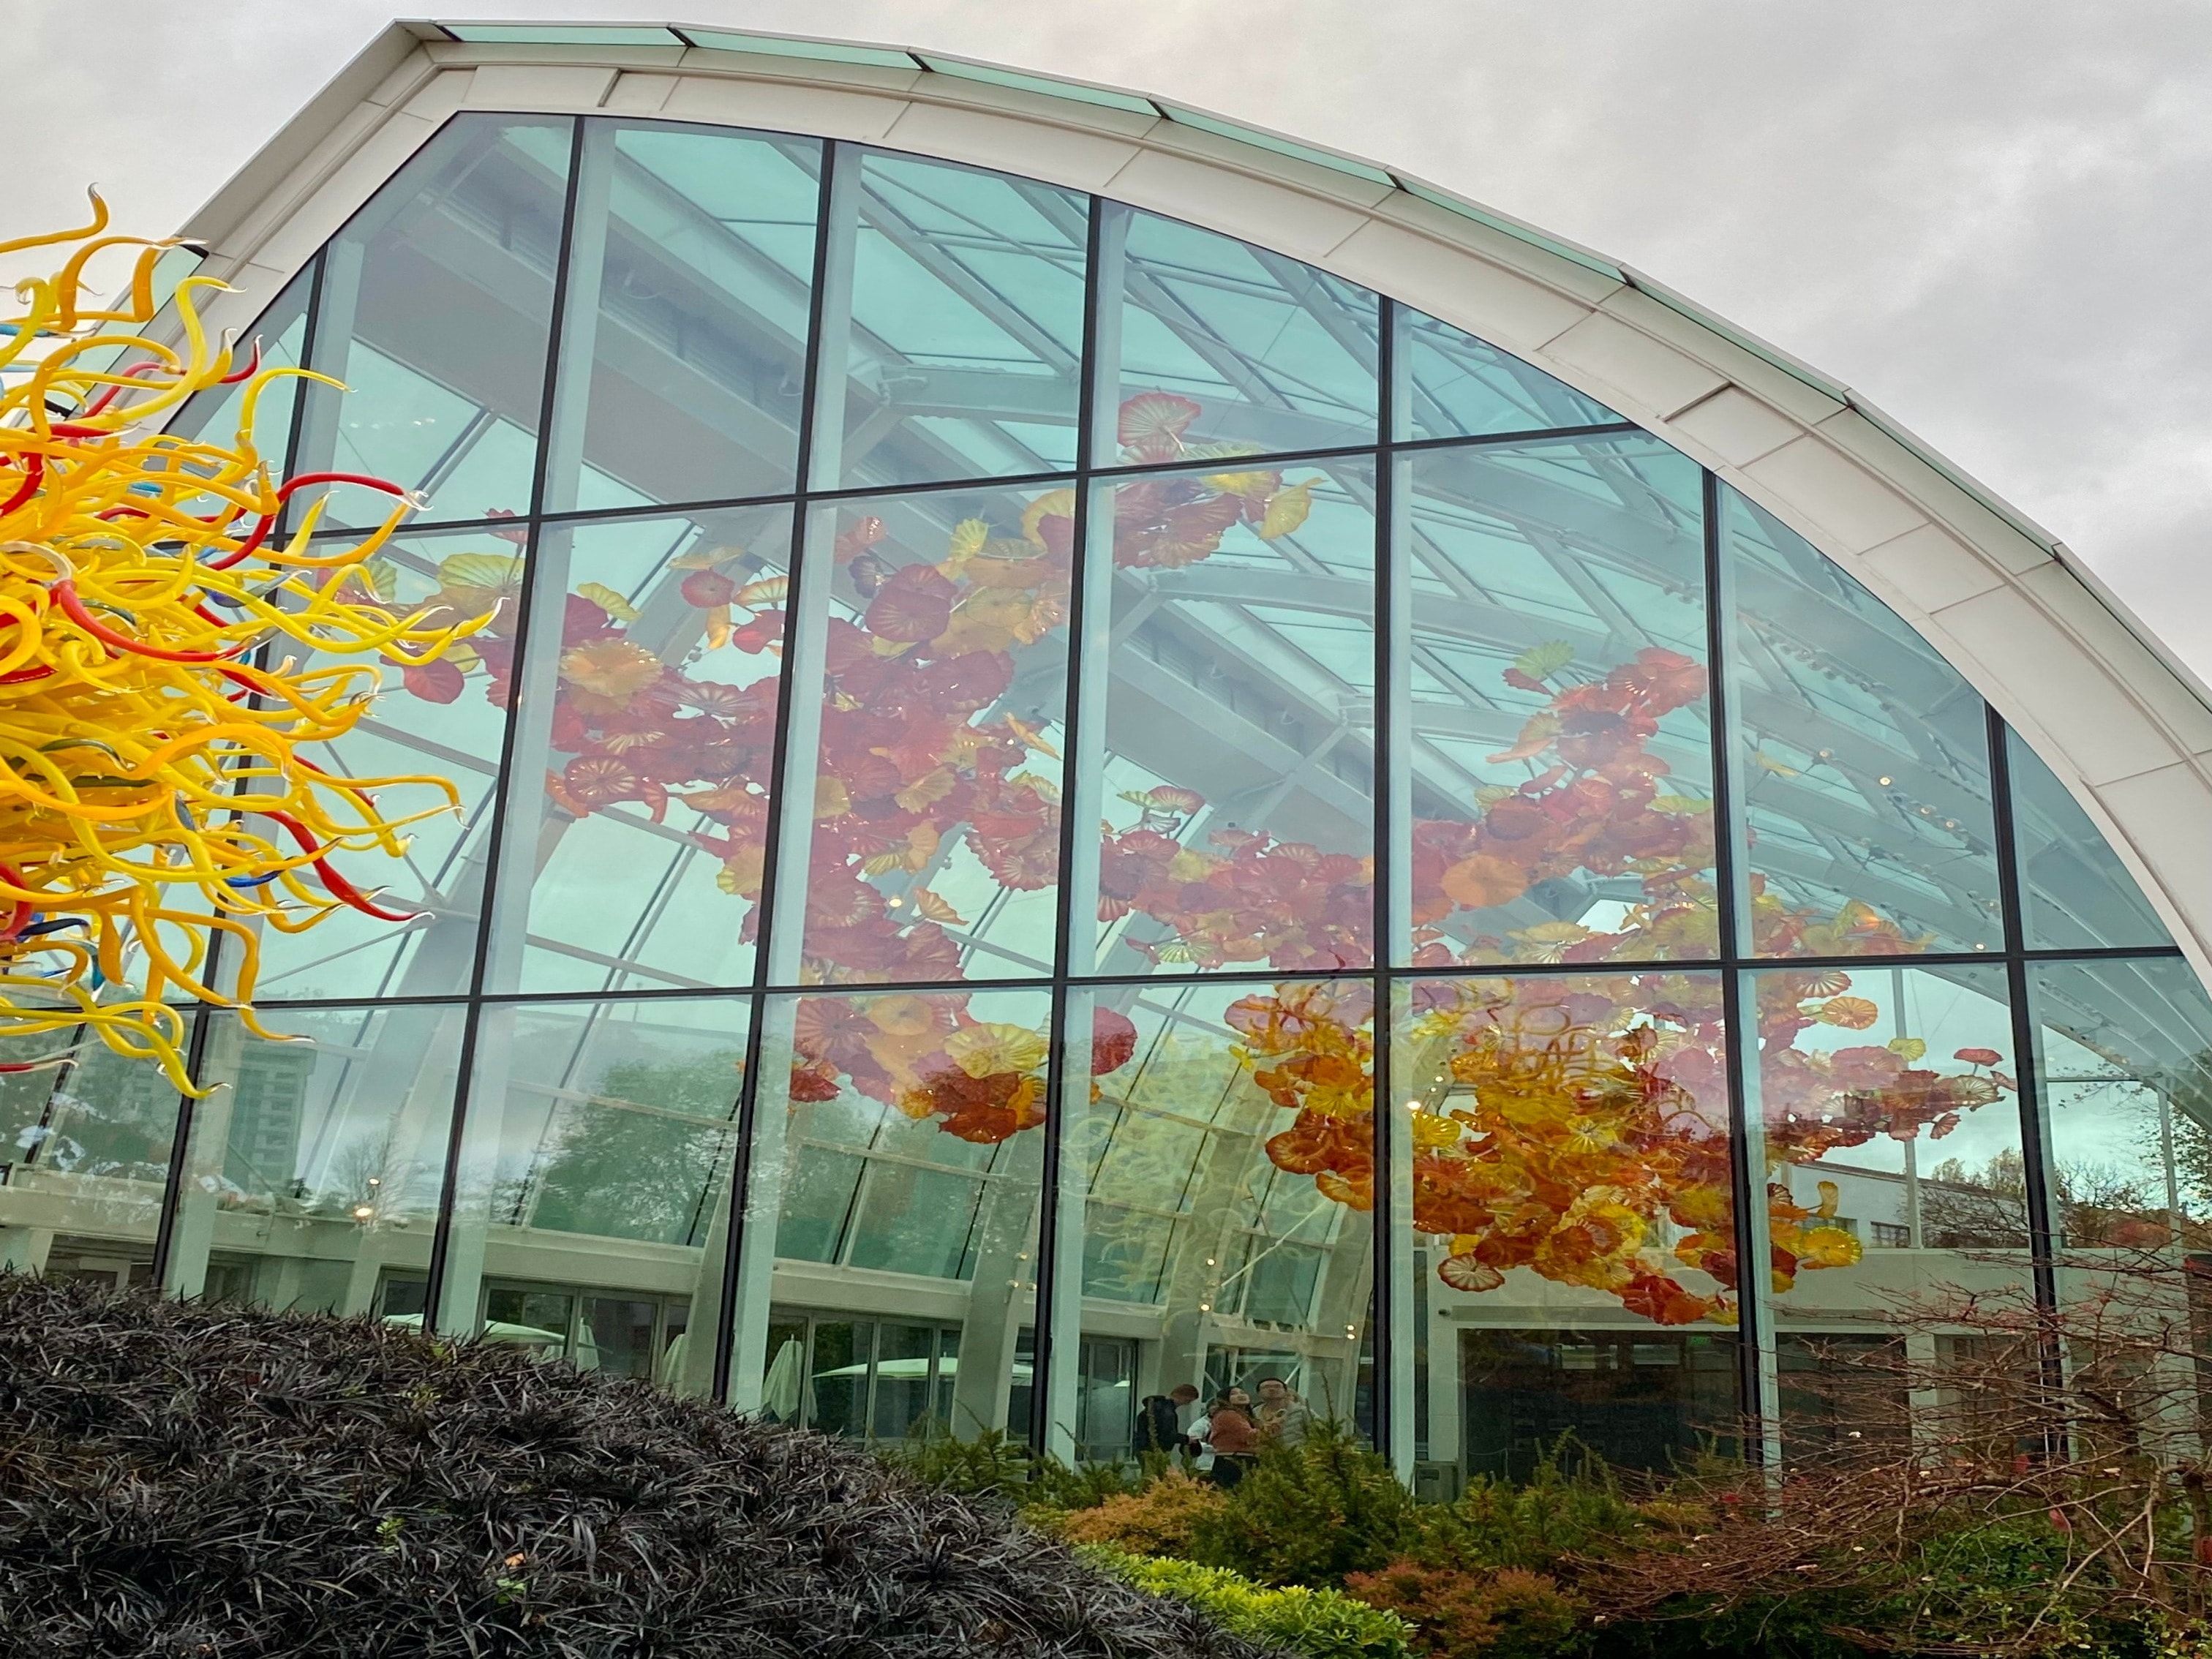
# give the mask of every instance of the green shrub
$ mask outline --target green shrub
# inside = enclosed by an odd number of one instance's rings
[[[1521,1568],[1540,1571],[1553,1569],[1565,1556],[1593,1554],[1639,1540],[1647,1533],[1674,1531],[1683,1522],[1682,1505],[1630,1500],[1604,1463],[1563,1441],[1547,1454],[1526,1481],[1516,1482],[1475,1477],[1455,1503],[1422,1506],[1420,1538],[1409,1553],[1425,1565],[1450,1568]]]
[[[963,1496],[1012,1496],[1024,1492],[1032,1480],[1034,1460],[1025,1443],[1012,1440],[1001,1431],[987,1431],[972,1439],[963,1440],[942,1426],[926,1422],[903,1441],[876,1446],[877,1455],[927,1486]]]
[[[1024,1501],[1066,1510],[1082,1510],[1103,1504],[1110,1498],[1142,1490],[1150,1480],[1169,1471],[1169,1460],[1164,1454],[1147,1454],[1140,1464],[1091,1462],[1071,1467],[1049,1455],[1036,1464]]]
[[[1280,1646],[1316,1659],[1411,1659],[1413,1628],[1404,1620],[1334,1590],[1261,1585],[1231,1571],[1178,1560],[1140,1556],[1092,1544],[1076,1552],[1086,1563],[1134,1588],[1190,1604],[1230,1633],[1255,1643]]]
[[[1170,1472],[1137,1492],[1113,1496],[1096,1506],[1063,1514],[1051,1530],[1071,1543],[1107,1546],[1139,1555],[1188,1557],[1200,1524],[1218,1516],[1230,1504],[1230,1493],[1180,1472]]]
[[[958,1437],[943,1425],[926,1420],[902,1441],[877,1446],[877,1455],[922,1483],[963,1496],[1000,1498],[1053,1510],[1087,1509],[1111,1497],[1139,1490],[1146,1480],[1146,1471],[1118,1463],[1088,1463],[1072,1468],[1056,1458],[1036,1456],[1024,1443],[1000,1431],[986,1431],[969,1440]]]
[[[1218,1511],[1200,1518],[1192,1536],[1191,1559],[1231,1569],[1264,1583],[1335,1586],[1350,1572],[1376,1571],[1400,1556],[1419,1537],[1419,1505],[1384,1459],[1359,1444],[1348,1428],[1316,1421],[1298,1445],[1266,1449]]]
[[[1395,1613],[1415,1626],[1417,1651],[1428,1659],[1549,1659],[1579,1648],[1584,1609],[1549,1576],[1512,1566],[1492,1572],[1427,1565],[1402,1559],[1377,1572],[1350,1575],[1346,1591],[1374,1607]]]

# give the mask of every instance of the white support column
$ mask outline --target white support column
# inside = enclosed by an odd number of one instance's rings
[[[226,1163],[244,1042],[243,1028],[235,1016],[210,1014],[211,1025],[198,1068],[198,1083],[211,1091],[190,1104],[192,1117],[175,1212],[170,1219],[169,1249],[161,1290],[167,1295],[188,1299],[203,1294]]]
[[[767,1348],[777,1232],[788,1171],[790,1109],[787,1081],[795,1059],[793,1032],[798,998],[770,999],[761,1011],[760,1070],[746,1191],[734,1195],[733,1204],[743,1206],[744,1226],[739,1243],[732,1357],[725,1402],[734,1411],[754,1413],[760,1409],[768,1358]],[[693,1379],[711,1376],[711,1354],[702,1372],[696,1354],[686,1352],[685,1376]],[[799,922],[794,917],[788,931],[795,938]],[[718,1248],[710,1235],[708,1249]],[[811,800],[811,775],[806,795]]]
[[[1057,1206],[1054,1217],[1054,1273],[1040,1311],[1051,1336],[1050,1359],[1046,1372],[1046,1452],[1072,1465],[1077,1451],[1075,1431],[1079,1401],[1085,1202],[1090,1166],[1080,1127],[1088,1116],[1092,1073],[1092,1035],[1097,993],[1086,988],[1069,988],[1065,999],[1066,1028],[1060,1041],[1061,1066],[1057,1082],[1062,1140],[1058,1164]],[[1079,928],[1085,915],[1095,916],[1095,899],[1088,914],[1070,908],[1071,926]],[[1090,861],[1095,890],[1096,849]]]

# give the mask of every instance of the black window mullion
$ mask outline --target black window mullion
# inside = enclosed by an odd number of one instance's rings
[[[2063,1386],[2064,1358],[2056,1322],[2057,1314],[2057,1251],[2061,1224],[2041,1093],[2036,1023],[2031,1003],[2029,966],[2025,952],[2025,915],[2010,781],[2007,727],[1995,708],[1988,708],[1986,723],[2004,943],[2033,1291],[2039,1322],[2038,1362],[2046,1393],[2053,1398]]]
[[[1053,1366],[1065,1357],[1056,1352],[1054,1310],[1060,1274],[1081,1272],[1080,1247],[1066,1260],[1059,1239],[1066,1118],[1064,1096],[1073,1085],[1068,1079],[1069,971],[1073,928],[1097,921],[1071,912],[1068,873],[1076,857],[1097,857],[1095,847],[1078,851],[1079,815],[1067,809],[1075,796],[1073,768],[1087,764],[1103,766],[1103,756],[1085,756],[1077,747],[1084,668],[1083,653],[1092,489],[1091,470],[1098,364],[1099,276],[1105,204],[1095,195],[1089,198],[1085,248],[1085,304],[1077,422],[1077,477],[1071,538],[1070,589],[1062,729],[1067,769],[1062,781],[1054,961],[1049,1034],[1050,1044],[1037,1216],[1029,1443],[1041,1455],[1049,1446]],[[1065,1346],[1079,1364],[1079,1328]],[[1088,1033],[1077,1047],[1089,1068],[1091,1048]]]
[[[1395,460],[1389,445],[1395,436],[1396,301],[1383,295],[1378,299],[1377,372],[1377,440],[1383,445],[1374,469],[1375,567],[1370,790],[1373,817],[1370,951],[1373,968],[1371,1112],[1371,1301],[1368,1323],[1374,1356],[1371,1391],[1374,1443],[1379,1453],[1401,1465],[1409,1461],[1413,1425],[1400,1422],[1395,1407],[1393,1322],[1398,1303],[1411,1289],[1397,1283],[1395,1238],[1401,1224],[1410,1230],[1411,1215],[1400,1216],[1394,1140],[1398,1123],[1394,1111],[1395,984],[1390,974],[1397,943],[1393,922],[1395,880],[1392,708],[1395,665]],[[1408,1459],[1398,1458],[1402,1438]]]
[[[1706,588],[1709,717],[1713,778],[1714,872],[1722,980],[1727,1109],[1736,1272],[1738,1386],[1742,1454],[1748,1462],[1764,1460],[1769,1434],[1779,1427],[1765,1421],[1768,1268],[1766,1197],[1763,1123],[1754,1135],[1745,1049],[1756,1030],[1746,1024],[1742,990],[1750,945],[1740,933],[1737,831],[1729,708],[1728,635],[1732,611],[1732,586],[1723,552],[1721,484],[1716,475],[1706,470],[1702,489]]]
[[[302,368],[312,368],[323,296],[325,251],[319,248],[312,261],[308,296],[303,310],[300,364]],[[283,453],[275,475],[279,483],[289,478],[296,466],[312,384],[303,380],[295,386]],[[292,516],[288,502],[279,506],[278,531],[279,535]]]
[[[529,506],[527,548],[516,599],[516,623],[509,686],[477,908],[477,930],[468,988],[468,1010],[460,1044],[439,1203],[430,1254],[422,1327],[426,1334],[436,1331],[447,1261],[467,1114],[472,1098],[474,1060],[484,1010],[482,1004],[507,817],[508,791],[513,786],[518,714],[527,666],[539,533],[548,465],[550,429],[556,393],[582,161],[584,117],[572,120],[560,238],[554,276]]]
[[[711,1385],[715,1401],[727,1401],[734,1359],[748,1191],[752,1172],[768,1000],[762,994],[768,981],[783,824],[782,801],[790,780],[789,727],[793,687],[792,631],[798,619],[810,511],[806,487],[811,466],[833,194],[841,144],[826,137],[821,142],[815,234],[795,460],[797,495],[793,499],[787,568],[786,641],[778,671],[779,684],[763,842],[763,869],[756,915],[752,988],[729,1193],[730,1211]],[[804,860],[809,850],[801,847],[794,854]],[[789,924],[803,927],[803,914]]]
[[[194,1096],[180,1090],[173,1128],[172,1143],[156,1223],[150,1279],[156,1294],[165,1291],[174,1246],[174,1236],[182,1197],[185,1164],[190,1154],[194,1122]],[[204,1003],[194,1007],[185,1058],[185,1072],[195,1087],[205,1087],[204,1077],[210,1024],[216,1011]],[[88,1026],[76,1027],[79,1043],[95,1040]]]
[[[157,1290],[166,1287],[182,1194],[182,1172],[195,1126],[195,1097],[180,1091],[169,1163],[155,1229],[152,1281]],[[309,287],[302,313],[299,362],[301,368],[311,368],[321,305],[325,252],[319,247],[307,267]],[[282,449],[272,471],[279,484],[293,474],[308,401],[307,382],[296,386]],[[202,1086],[212,1009],[203,1004],[194,1011],[186,1056],[186,1070],[195,1086]],[[210,936],[202,979],[209,987],[219,989],[224,936],[218,931]],[[278,535],[290,514],[288,503],[278,505]],[[256,660],[266,659],[265,646],[256,653]],[[89,1028],[80,1028],[80,1041],[84,1040]],[[257,707],[263,700],[255,693],[251,699]]]

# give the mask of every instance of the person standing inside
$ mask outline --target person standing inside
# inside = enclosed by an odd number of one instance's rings
[[[1170,1399],[1176,1402],[1178,1429],[1184,1440],[1186,1451],[1195,1451],[1195,1437],[1192,1431],[1192,1425],[1202,1413],[1200,1391],[1194,1385],[1186,1382],[1179,1385],[1170,1392]]]
[[[1208,1478],[1224,1489],[1235,1487],[1256,1455],[1258,1437],[1250,1396],[1242,1388],[1232,1388],[1215,1401],[1207,1415],[1206,1446],[1212,1457]]]
[[[1270,1376],[1261,1379],[1258,1384],[1259,1401],[1255,1426],[1267,1443],[1287,1447],[1300,1445],[1305,1437],[1310,1413],[1305,1404],[1282,1377]]]
[[[1185,1449],[1188,1443],[1182,1422],[1183,1411],[1199,1397],[1196,1387],[1186,1382],[1176,1388],[1167,1395],[1146,1396],[1140,1403],[1133,1438],[1133,1449],[1140,1459],[1149,1454],[1170,1455]]]

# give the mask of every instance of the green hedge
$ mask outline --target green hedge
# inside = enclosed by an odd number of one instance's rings
[[[1316,1659],[1409,1659],[1413,1628],[1402,1619],[1334,1590],[1263,1586],[1226,1569],[1207,1567],[1177,1559],[1133,1555],[1104,1546],[1081,1546],[1076,1553],[1089,1564],[1136,1589],[1192,1603],[1231,1633],[1259,1643],[1282,1646]]]

